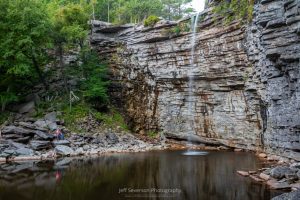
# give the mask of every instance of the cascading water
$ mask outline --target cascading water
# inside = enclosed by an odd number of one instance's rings
[[[193,18],[192,23],[192,31],[191,50],[191,54],[190,65],[188,71],[188,118],[189,122],[188,143],[192,142],[191,141],[191,137],[194,133],[195,135],[194,124],[194,102],[195,104],[194,97],[194,90],[193,92],[194,83],[193,70],[195,67],[195,53],[196,39],[197,27],[197,23],[200,13],[196,13],[198,14]]]
[[[194,96],[195,98],[194,91],[194,79],[193,68],[194,70],[196,66],[195,59],[195,51],[196,41],[197,27],[197,23],[200,15],[200,11],[196,16],[192,18],[192,22],[191,24],[192,30],[191,51],[191,55],[190,64],[188,72],[188,118],[189,124],[188,122],[189,127],[187,140],[188,151],[183,154],[184,155],[205,155],[209,154],[207,152],[203,152],[191,151],[192,138],[194,134],[195,136],[194,121],[195,101]]]

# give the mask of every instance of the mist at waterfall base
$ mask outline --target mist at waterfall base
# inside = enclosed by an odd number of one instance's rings
[[[204,200],[230,200],[234,199],[253,200],[266,200],[281,193],[281,192],[269,190],[267,186],[263,184],[259,184],[237,174],[236,170],[254,170],[265,166],[252,154],[244,152],[215,152],[211,151],[207,156],[199,156],[191,157],[182,155],[183,151],[155,151],[157,152],[130,153],[106,155],[96,158],[89,158],[79,159],[65,158],[57,161],[21,162],[9,164],[0,164],[0,199],[19,200],[92,200],[143,199],[164,199],[187,200],[197,199]],[[8,169],[14,169],[15,172],[7,173]]]

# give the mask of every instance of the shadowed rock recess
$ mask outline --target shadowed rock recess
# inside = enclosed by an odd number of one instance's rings
[[[128,25],[122,26],[117,26],[97,21],[92,22],[93,28],[90,39],[92,47],[97,50],[100,56],[106,58],[111,68],[113,85],[110,91],[116,102],[128,115],[128,119],[137,132],[152,131],[163,131],[168,138],[186,139],[190,129],[188,103],[192,100],[193,108],[193,115],[195,135],[191,140],[212,144],[220,143],[232,147],[254,150],[264,150],[268,152],[300,160],[300,147],[299,143],[300,131],[300,91],[299,87],[300,29],[300,0],[285,1],[275,0],[265,0],[256,3],[253,22],[246,26],[236,22],[225,25],[221,22],[221,18],[212,13],[212,8],[207,8],[199,18],[195,48],[195,64],[191,67],[191,42],[192,32],[183,29],[191,24],[189,19],[177,22],[161,21],[153,27],[135,26]],[[194,80],[192,88],[193,96],[189,99],[188,76],[190,72]]]

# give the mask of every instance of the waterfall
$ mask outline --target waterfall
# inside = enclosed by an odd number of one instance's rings
[[[194,105],[195,101],[194,97],[194,93],[193,89],[194,83],[193,70],[195,67],[195,50],[196,42],[197,24],[198,20],[200,13],[201,12],[197,13],[196,17],[193,18],[192,23],[192,31],[191,50],[191,55],[190,64],[188,72],[188,118],[189,124],[188,139],[188,143],[191,143],[191,137],[194,133],[195,135],[194,124],[194,110],[195,112]]]

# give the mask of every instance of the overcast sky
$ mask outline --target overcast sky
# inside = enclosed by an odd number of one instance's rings
[[[203,10],[204,9],[205,1],[206,0],[193,0],[192,4],[193,8],[199,12]]]

